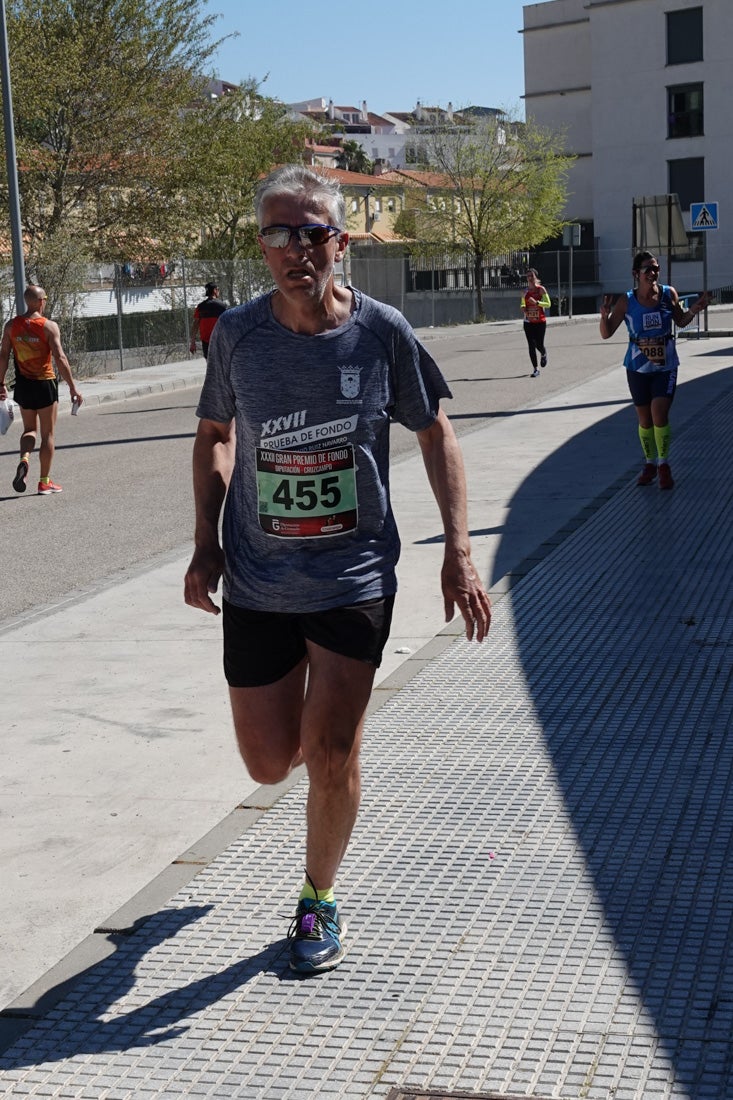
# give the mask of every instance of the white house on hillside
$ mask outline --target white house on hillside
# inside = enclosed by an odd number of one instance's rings
[[[385,167],[395,169],[418,166],[425,161],[420,152],[424,134],[436,125],[450,125],[454,120],[454,110],[449,102],[446,108],[424,106],[418,101],[414,110],[407,112],[389,112],[379,116],[369,110],[365,100],[360,107],[337,105],[331,100],[317,98],[288,104],[289,116],[308,119],[315,125],[330,131],[334,138],[353,141],[360,145],[370,160],[383,163]],[[483,116],[487,115],[498,116],[502,113],[499,108],[472,107],[464,111],[466,115]],[[460,117],[461,112],[455,111],[455,117]]]

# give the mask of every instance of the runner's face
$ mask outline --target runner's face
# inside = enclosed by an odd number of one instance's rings
[[[639,274],[641,284],[649,287],[653,287],[657,283],[659,274],[659,266],[658,262],[655,258],[651,258],[644,261],[641,266]]]
[[[325,244],[307,247],[301,244],[297,236],[293,233],[286,248],[272,248],[259,241],[262,254],[279,291],[290,301],[321,302],[332,277],[335,263],[342,258],[348,239],[347,235],[333,236]],[[310,224],[333,224],[333,216],[327,207],[311,199],[290,195],[275,195],[263,205],[262,226],[279,225],[294,227]]]

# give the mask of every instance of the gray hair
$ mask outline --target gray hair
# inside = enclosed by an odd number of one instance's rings
[[[262,229],[262,215],[264,204],[272,198],[281,195],[296,195],[315,200],[327,207],[334,226],[343,230],[346,222],[346,205],[339,183],[335,180],[319,174],[299,164],[289,164],[276,169],[260,182],[255,192],[255,214],[258,226]]]

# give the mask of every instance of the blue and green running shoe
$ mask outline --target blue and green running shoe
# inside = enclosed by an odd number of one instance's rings
[[[307,898],[299,900],[297,911],[288,932],[288,937],[291,941],[290,948],[290,968],[299,973],[306,974],[327,971],[337,966],[346,955],[341,940],[346,931],[346,925],[340,921],[336,904]]]

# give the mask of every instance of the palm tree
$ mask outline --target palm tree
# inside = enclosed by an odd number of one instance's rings
[[[341,150],[337,159],[337,167],[349,171],[371,174],[373,170],[373,165],[361,146],[355,141],[351,140],[347,140],[342,143]]]

